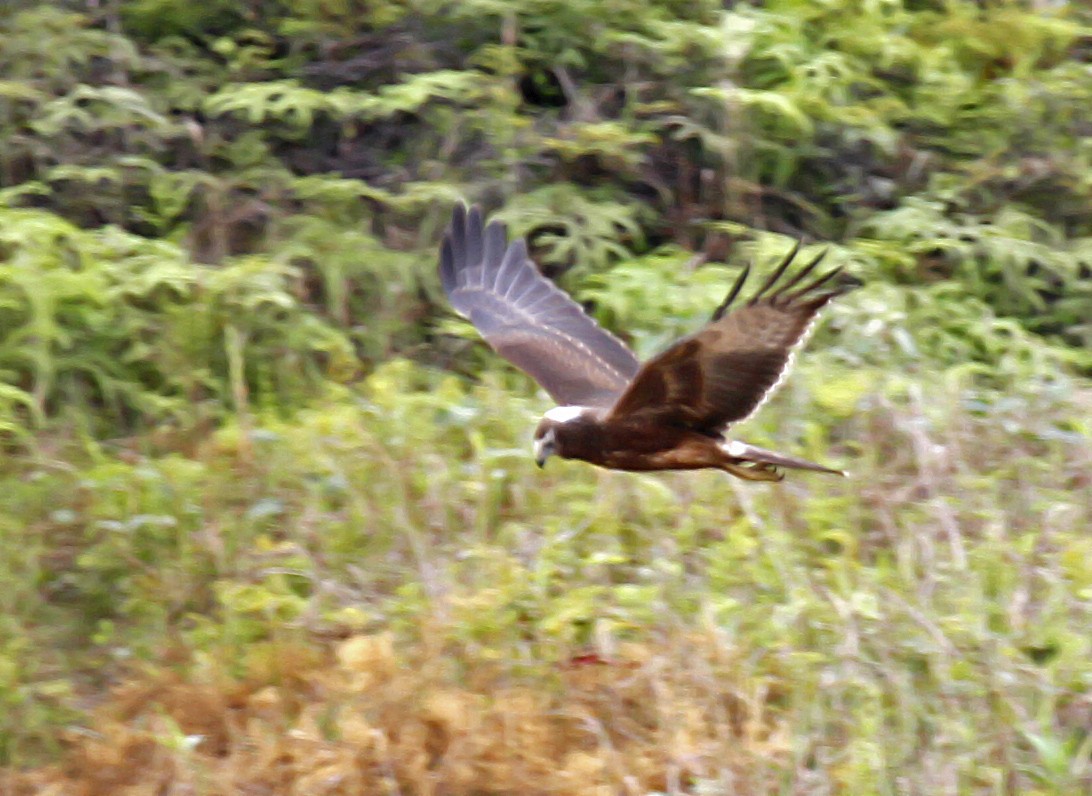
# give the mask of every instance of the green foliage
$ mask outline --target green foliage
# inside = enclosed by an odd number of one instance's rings
[[[1068,7],[1037,14],[1006,5],[981,10],[971,2],[934,5],[781,2],[723,12],[713,3],[510,3],[473,2],[454,8],[420,1],[364,7],[318,4],[251,11],[244,29],[215,10],[198,26],[188,6],[163,2],[127,4],[119,22],[146,42],[144,50],[115,32],[117,20],[32,8],[7,20],[0,57],[9,67],[0,122],[7,204],[41,206],[86,227],[112,222],[132,232],[178,241],[201,263],[242,255],[278,256],[284,245],[299,253],[300,279],[333,291],[321,299],[343,330],[354,307],[346,288],[354,238],[333,230],[320,253],[312,244],[323,223],[360,228],[375,262],[404,262],[399,251],[431,245],[441,215],[430,203],[455,199],[463,182],[474,181],[548,265],[593,276],[667,238],[689,246],[718,223],[745,241],[776,217],[778,232],[838,238],[857,250],[885,241],[898,279],[920,280],[923,269],[961,286],[945,295],[973,297],[1036,332],[1061,337],[1079,352],[1088,342],[1089,153],[1075,109],[1091,103],[1088,63],[1073,54],[1089,21]],[[399,331],[400,320],[430,311],[407,300],[380,328],[407,351],[421,338]],[[369,359],[389,350],[357,337]],[[395,75],[386,66],[396,54],[411,66]]]
[[[126,30],[143,39],[156,39],[168,36],[199,35],[209,35],[238,27],[244,16],[237,4],[228,0],[216,0],[198,5],[182,0],[136,0],[120,5],[119,11]]]
[[[211,397],[230,405],[228,334],[238,336],[246,382],[263,384],[273,406],[292,402],[321,382],[328,368],[341,369],[354,354],[346,336],[305,309],[294,289],[299,276],[290,264],[259,257],[239,257],[215,269],[195,267],[178,247],[163,241],[151,241],[111,227],[95,232],[80,231],[49,213],[16,210],[0,213],[0,243],[8,257],[0,267],[0,365],[11,382],[3,397],[8,413],[26,409],[25,421],[66,410],[101,416],[123,426],[139,420],[151,424],[171,419],[193,422],[193,405]]]
[[[1092,340],[1089,320],[1092,316],[1092,281],[1088,263],[1092,261],[1090,237],[1066,241],[1056,228],[1024,210],[1006,207],[989,218],[954,213],[940,201],[914,197],[898,208],[873,215],[863,227],[879,240],[897,242],[905,252],[933,259],[939,277],[950,271],[955,278],[948,286],[949,294],[978,298],[999,314],[1019,318],[1033,331],[1065,335],[1075,344],[1076,352],[1088,351]],[[895,274],[902,278],[920,278],[918,274]]]
[[[513,234],[530,236],[535,245],[542,247],[541,260],[546,264],[577,266],[581,268],[602,269],[615,260],[626,257],[629,247],[640,246],[643,235],[639,224],[640,208],[635,203],[615,201],[563,184],[544,187],[513,198],[495,217],[510,224]]]
[[[87,17],[46,4],[33,4],[32,8],[7,15],[1,22],[3,34],[0,38],[0,62],[7,80],[41,92],[62,94],[92,78],[97,64],[108,64],[114,68],[124,70],[133,67],[140,59],[137,47],[127,38],[91,26]],[[37,99],[43,96],[24,89],[23,96]]]
[[[383,118],[401,112],[414,112],[434,97],[447,98],[452,96],[452,90],[464,89],[473,82],[474,76],[452,71],[414,77],[407,83],[393,86],[382,95],[369,95],[346,90],[329,93],[301,86],[295,81],[274,81],[226,86],[207,100],[204,108],[210,115],[237,114],[253,125],[280,122],[302,133],[311,129],[320,113],[339,120]]]

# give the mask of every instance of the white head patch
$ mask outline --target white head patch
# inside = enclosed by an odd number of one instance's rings
[[[551,409],[544,414],[544,418],[559,423],[565,423],[576,419],[589,410],[589,407],[575,406],[558,406]]]

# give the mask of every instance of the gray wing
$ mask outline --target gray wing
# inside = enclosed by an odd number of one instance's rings
[[[489,344],[501,355],[533,377],[560,405],[611,406],[640,368],[638,360],[622,342],[599,326],[570,298],[539,272],[529,256],[523,238],[508,243],[504,225],[495,220],[484,227],[479,207],[468,209],[461,203],[456,206],[441,248],[440,273],[443,286],[454,308],[471,321]]]

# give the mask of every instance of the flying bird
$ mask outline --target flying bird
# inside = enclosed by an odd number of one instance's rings
[[[725,437],[728,427],[751,416],[781,383],[791,367],[794,354],[808,336],[818,314],[830,301],[861,284],[836,268],[814,275],[823,253],[786,277],[800,244],[796,245],[748,300],[732,308],[748,277],[749,267],[745,268],[702,330],[677,341],[642,365],[625,343],[599,326],[583,309],[537,270],[522,238],[508,243],[505,226],[496,220],[484,225],[480,208],[457,204],[440,249],[440,277],[453,308],[470,320],[492,348],[535,379],[559,404],[544,414],[534,434],[534,457],[541,468],[550,456],[582,460],[605,468],[633,471],[719,469],[746,480],[774,481],[783,479],[782,467],[845,475],[841,471]]]

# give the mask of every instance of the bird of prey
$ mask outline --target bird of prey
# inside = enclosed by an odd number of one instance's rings
[[[729,425],[750,417],[782,382],[818,314],[828,302],[860,284],[834,268],[814,277],[821,254],[786,278],[800,244],[793,248],[749,299],[733,308],[749,273],[745,268],[703,329],[677,341],[642,365],[626,345],[601,327],[535,267],[523,238],[508,242],[505,225],[495,220],[484,226],[480,208],[457,204],[441,246],[439,275],[451,303],[501,355],[534,378],[560,404],[545,413],[534,434],[534,456],[540,468],[550,456],[581,460],[606,468],[634,471],[716,468],[747,480],[774,481],[783,479],[782,467],[838,474],[843,472],[725,437]]]

